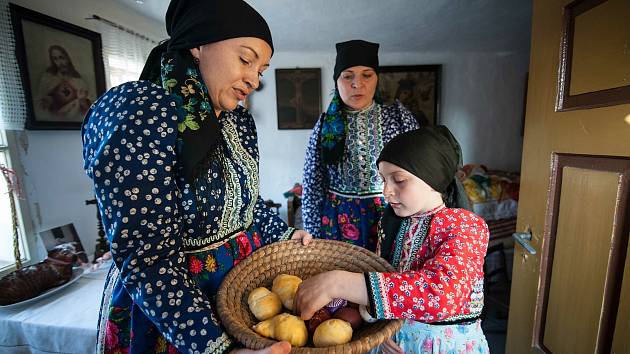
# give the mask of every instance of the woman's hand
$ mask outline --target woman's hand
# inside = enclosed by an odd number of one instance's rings
[[[392,338],[388,338],[380,347],[382,351],[382,353],[389,354],[404,354],[404,352],[400,347]]]
[[[294,308],[298,310],[302,319],[307,320],[311,318],[315,312],[323,307],[335,298],[341,298],[362,305],[368,305],[368,299],[366,284],[363,273],[354,273],[345,271],[335,270],[318,274],[303,281],[299,286],[295,296]]]
[[[231,354],[288,354],[291,350],[291,344],[286,341],[282,341],[260,350],[240,349],[235,350],[231,351]]]
[[[293,233],[291,237],[291,240],[301,240],[302,245],[308,245],[313,238],[311,234],[304,230],[296,229]]]

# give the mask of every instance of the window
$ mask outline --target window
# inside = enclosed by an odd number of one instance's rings
[[[106,74],[107,88],[121,84],[125,82],[138,80],[140,74],[150,51],[157,43],[157,41],[96,15],[92,15],[92,19],[98,20],[97,30],[101,33],[103,46],[103,57]]]
[[[15,266],[14,245],[13,220],[13,214],[11,208],[11,197],[15,203],[15,208],[18,225],[19,249],[22,263],[28,262],[29,258],[28,248],[23,225],[23,221],[20,215],[20,209],[19,202],[14,193],[9,193],[8,187],[5,179],[3,175],[0,181],[0,272],[10,270]],[[5,130],[0,129],[0,165],[12,170],[12,168]]]

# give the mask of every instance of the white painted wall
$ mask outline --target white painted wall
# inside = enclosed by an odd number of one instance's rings
[[[521,126],[524,82],[529,60],[529,52],[515,53],[380,53],[381,65],[442,64],[441,122],[449,127],[462,145],[466,163],[483,163],[493,168],[520,170],[521,151],[522,147]],[[20,145],[19,154],[26,175],[24,181],[35,232],[68,223],[74,223],[87,251],[93,252],[96,236],[95,206],[86,206],[84,200],[92,198],[91,183],[83,172],[80,135],[79,131],[26,131],[18,134]],[[333,87],[332,76],[335,54],[331,42],[331,51],[324,53],[304,53],[276,52],[272,60],[272,67],[264,74],[265,88],[251,97],[252,111],[257,124],[261,157],[260,161],[261,191],[263,198],[282,203],[281,215],[286,218],[286,203],[282,193],[301,180],[304,154],[310,130],[277,130],[274,68],[317,67],[322,68],[322,110],[328,105]],[[13,0],[18,4],[95,31],[94,22],[84,19],[94,13],[140,32],[150,34],[156,38],[164,38],[163,25],[140,17],[123,8],[117,8],[114,3],[94,0]],[[41,246],[39,257],[44,254]]]
[[[380,65],[401,65],[442,64],[441,116],[439,122],[449,127],[462,146],[465,163],[482,163],[493,169],[519,171],[522,147],[521,125],[522,121],[524,88],[529,59],[529,52],[515,53],[380,53]],[[310,130],[278,130],[275,89],[275,68],[318,67],[322,68],[322,110],[327,108],[334,85],[332,78],[335,58],[335,52],[325,53],[298,53],[276,52],[272,59],[271,66],[264,74],[265,89],[252,95],[252,113],[256,120],[261,155],[260,166],[262,198],[284,203],[280,214],[286,217],[286,202],[281,194],[291,188],[295,182],[301,182],[305,150],[310,134]]]
[[[83,171],[82,146],[79,130],[73,131],[25,131],[18,133],[19,147],[18,153],[25,175],[23,182],[31,214],[33,233],[69,223],[73,223],[87,252],[93,253],[97,237],[96,220],[96,207],[93,205],[85,206],[85,200],[93,198],[91,182]],[[109,1],[91,0],[11,0],[16,4],[85,28],[96,31],[96,21],[84,19],[95,14],[123,25],[140,33],[144,33],[154,38],[162,38],[166,36],[163,24],[137,15],[127,9],[116,5]],[[34,260],[38,261],[46,257],[43,245],[36,235],[27,235],[35,238],[38,248],[33,256]]]

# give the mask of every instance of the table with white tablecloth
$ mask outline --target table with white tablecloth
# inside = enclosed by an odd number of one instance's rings
[[[86,273],[73,283],[58,292],[31,304],[12,308],[0,308],[0,353],[22,354],[33,353],[49,353],[80,354],[93,353],[95,348],[99,310],[106,272],[100,271],[96,273]]]

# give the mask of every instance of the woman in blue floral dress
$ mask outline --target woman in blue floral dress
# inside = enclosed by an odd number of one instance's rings
[[[302,215],[305,230],[319,238],[339,240],[355,244],[374,251],[376,246],[377,224],[384,209],[382,186],[375,161],[385,143],[400,133],[418,128],[418,124],[411,112],[397,101],[391,106],[381,105],[374,100],[378,79],[378,44],[360,40],[353,40],[336,44],[337,54],[333,77],[336,86],[332,100],[326,112],[321,115],[313,130],[308,144],[303,174],[303,192]]]
[[[113,88],[99,98],[87,114],[82,130],[84,167],[93,184],[114,261],[106,282],[100,316],[97,353],[223,353],[233,351],[238,345],[222,328],[215,312],[216,292],[226,272],[262,245],[290,238],[299,239],[311,237],[305,231],[290,228],[265,206],[259,195],[257,131],[252,116],[237,104],[259,85],[259,76],[268,66],[273,50],[271,34],[265,20],[244,1],[172,0],[166,16],[167,31],[171,38],[154,49],[150,55],[140,81],[129,82]],[[266,353],[288,353],[291,344],[282,342],[260,351]],[[235,349],[243,354],[254,351]]]

